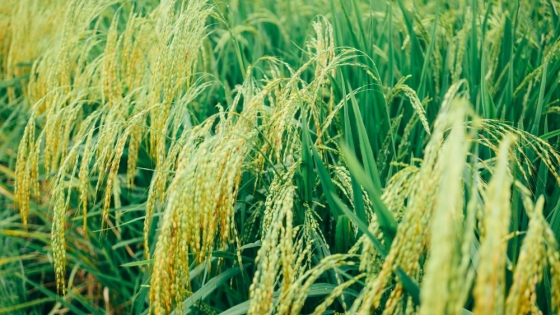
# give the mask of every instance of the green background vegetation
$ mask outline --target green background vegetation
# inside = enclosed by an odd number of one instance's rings
[[[560,312],[560,261],[557,242],[560,235],[560,179],[558,175],[560,139],[560,3],[556,1],[425,1],[329,0],[137,1],[7,1],[0,5],[0,314],[135,314],[179,312],[198,314],[290,313],[455,314],[525,314],[540,309],[544,315]]]

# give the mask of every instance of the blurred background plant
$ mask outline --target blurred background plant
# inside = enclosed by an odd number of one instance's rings
[[[556,1],[372,1],[368,0],[150,1],[7,1],[0,3],[0,267],[0,313],[21,314],[169,314],[301,314],[404,314],[557,314],[560,309],[560,236],[559,115],[560,26]]]

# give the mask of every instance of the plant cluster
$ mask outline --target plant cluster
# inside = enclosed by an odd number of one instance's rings
[[[4,0],[0,5],[0,204],[0,313],[145,314],[558,314],[560,310],[560,87],[560,3],[556,1],[498,1],[242,0],[86,1]]]

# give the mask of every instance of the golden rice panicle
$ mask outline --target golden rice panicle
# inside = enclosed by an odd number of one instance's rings
[[[418,97],[415,91],[407,85],[405,83],[406,80],[411,77],[411,74],[400,79],[391,90],[387,96],[389,103],[395,97],[402,93],[409,99],[414,110],[420,119],[420,120],[425,131],[430,135],[430,130],[428,122],[426,116],[426,112],[422,103]]]
[[[382,201],[386,204],[388,210],[392,213],[399,222],[403,215],[405,208],[405,201],[414,186],[415,175],[418,171],[417,167],[404,164],[404,168],[392,176],[386,186],[381,197]],[[383,264],[383,260],[381,255],[366,235],[364,235],[358,240],[357,245],[361,243],[360,271],[364,271],[367,275],[373,279],[377,276],[380,271]],[[383,235],[379,227],[376,215],[373,212],[371,202],[364,192],[364,202],[367,210],[366,215],[368,217],[369,225],[368,230],[379,239],[383,241]]]
[[[470,189],[470,197],[467,202],[466,209],[466,216],[463,217],[463,226],[461,239],[457,250],[460,251],[460,260],[449,285],[450,289],[450,301],[455,304],[449,306],[452,313],[457,313],[461,312],[469,297],[470,291],[463,288],[467,287],[471,288],[474,281],[475,270],[470,268],[471,260],[471,252],[473,243],[476,239],[475,229],[477,228],[477,216],[481,214],[480,208],[482,207],[480,192],[484,184],[477,171],[478,167],[478,161],[474,160],[471,165],[470,172],[471,178],[468,180],[465,179],[465,183]],[[475,135],[478,128],[470,131],[470,141],[474,141]],[[477,116],[473,120],[478,121]],[[483,234],[482,229],[480,233]]]
[[[429,224],[436,200],[435,192],[440,184],[441,168],[441,162],[438,158],[444,139],[444,133],[448,125],[454,120],[450,120],[447,112],[454,108],[445,102],[451,103],[453,99],[452,95],[456,90],[453,85],[448,92],[443,106],[445,111],[439,115],[435,123],[433,133],[425,151],[424,161],[419,169],[410,180],[414,184],[406,196],[408,200],[408,205],[397,228],[397,233],[381,269],[378,273],[367,277],[365,281],[366,285],[350,310],[359,314],[367,314],[379,308],[384,289],[394,276],[394,270],[399,267],[408,274],[414,276],[420,271],[419,258],[424,252],[430,238],[425,227]],[[395,307],[402,295],[402,287],[397,284],[399,290],[395,290],[387,301],[385,307],[391,309]]]
[[[331,293],[327,296],[323,302],[317,306],[312,314],[317,315],[324,314],[329,306],[334,303],[335,300],[340,297],[344,300],[344,296],[343,294],[346,289],[350,287],[366,275],[360,274],[341,284],[334,288]]]
[[[148,110],[146,106],[146,96],[130,92],[123,96],[123,87],[116,84],[121,84],[118,71],[119,58],[116,29],[117,16],[110,27],[103,61],[101,89],[103,92],[104,106],[96,112],[101,116],[100,125],[96,147],[96,156],[94,168],[99,174],[96,189],[96,195],[105,183],[103,212],[106,220],[107,218],[113,184],[116,179],[116,175],[122,155],[128,142],[127,184],[133,182],[136,171],[136,161],[140,144],[143,134],[142,126],[145,122]],[[118,41],[122,41],[123,34]]]
[[[455,215],[461,212],[462,205],[452,198],[446,201],[449,194],[462,194],[460,176],[463,169],[466,153],[468,148],[463,123],[468,111],[468,102],[462,99],[453,99],[452,96],[455,91],[453,85],[446,95],[446,99],[442,105],[442,111],[435,121],[433,134],[426,148],[424,160],[420,168],[411,181],[412,188],[408,197],[408,204],[398,228],[396,237],[380,274],[386,277],[390,275],[394,269],[400,267],[408,274],[418,278],[422,272],[419,259],[431,244],[433,226],[436,221],[445,221],[448,226],[446,230],[437,230],[436,234],[441,233],[449,236],[455,233],[460,219],[450,215],[454,212],[447,207],[456,208]],[[384,307],[383,314],[392,314],[398,309],[404,307],[402,297],[404,290],[400,281],[392,291]],[[449,279],[453,278],[457,257],[448,257],[450,261],[442,262],[437,260],[439,256],[430,260],[434,271],[433,264],[442,268],[442,277]],[[453,255],[454,242],[451,236],[436,251],[446,252]],[[381,286],[376,289],[377,293],[371,294],[369,298],[373,307],[377,307],[380,297],[379,289],[386,285],[380,282]],[[441,305],[439,301],[431,301],[435,304],[423,306],[429,308],[434,307],[434,311],[445,313],[445,305]],[[446,194],[438,193],[451,177],[459,182],[445,188],[451,190]],[[458,160],[453,159],[454,165],[450,166],[445,158],[451,155],[463,158]],[[406,305],[407,312],[415,312],[414,305]],[[437,274],[433,272],[431,282],[438,282]],[[445,137],[446,131],[452,126],[451,134]],[[441,203],[446,204],[445,210],[439,207]],[[447,174],[453,174],[450,178],[445,178]],[[366,310],[362,306],[361,313]],[[392,266],[390,271],[388,266]]]
[[[509,232],[509,220],[511,215],[510,206],[510,201],[512,178],[510,171],[510,152],[515,140],[514,135],[506,135],[500,144],[497,154],[497,164],[487,189],[485,197],[483,225],[487,233],[481,241],[480,250],[479,267],[473,292],[475,305],[473,314],[503,314],[504,309],[505,271],[507,244],[505,240]]]
[[[452,113],[457,110],[455,104],[456,95],[462,83],[458,82],[450,87],[442,104],[442,111],[436,120],[430,140],[425,150],[424,159],[420,167],[409,180],[411,189],[406,193],[407,206],[403,214],[389,252],[379,272],[368,276],[365,280],[366,285],[352,306],[351,312],[362,314],[368,314],[379,307],[385,287],[394,277],[394,270],[399,267],[408,274],[414,277],[418,277],[421,271],[419,261],[429,243],[429,229],[431,217],[437,202],[437,193],[442,171],[442,160],[438,159],[440,154],[448,126],[454,122]],[[386,308],[393,308],[402,295],[402,290],[396,290],[387,301]],[[405,200],[400,197],[398,199]]]
[[[537,201],[536,205],[533,205],[529,194],[525,194],[524,202],[526,211],[530,219],[527,232],[522,245],[515,269],[513,278],[513,282],[506,301],[505,313],[514,315],[534,314],[540,314],[536,301],[537,297],[536,292],[538,282],[542,281],[543,272],[546,262],[546,250],[544,233],[546,226],[546,220],[541,212],[545,201],[542,195]],[[526,188],[522,190],[529,191]]]
[[[499,65],[499,54],[502,48],[502,39],[504,35],[505,27],[505,18],[506,14],[502,11],[502,7],[496,6],[492,6],[487,22],[489,26],[486,30],[486,34],[484,37],[484,41],[482,45],[482,49],[488,48],[487,57],[486,59],[487,63],[485,77],[486,83],[489,88],[491,94],[495,94],[495,87],[493,87],[493,80],[491,80],[496,74],[497,69]]]
[[[398,221],[401,219],[405,208],[405,200],[411,193],[414,188],[414,181],[419,170],[419,168],[413,165],[393,163],[394,166],[402,167],[402,169],[395,173],[389,180],[383,192],[381,198],[387,207],[389,211],[391,211]]]
[[[51,244],[53,256],[57,291],[63,295],[65,294],[65,287],[66,249],[65,235],[66,213],[66,205],[63,191],[59,188],[54,191],[52,197],[54,201],[54,205],[53,212],[54,214],[51,235]]]
[[[527,157],[525,150],[519,150],[526,139],[525,135],[519,130],[497,121],[489,120],[482,120],[482,129],[487,132],[488,137],[482,136],[478,139],[479,143],[489,148],[494,151],[498,151],[498,146],[501,140],[506,134],[510,133],[518,137],[516,143],[515,148],[517,151],[518,155],[513,158],[512,162],[516,164],[517,168],[525,181],[528,183],[534,168],[532,162]],[[523,165],[529,166],[527,169]]]
[[[307,44],[311,51],[312,58],[296,71],[290,70],[292,76],[286,83],[273,79],[258,93],[256,99],[264,99],[263,93],[274,93],[271,103],[270,127],[266,130],[265,137],[272,139],[273,152],[272,156],[276,161],[290,165],[290,170],[285,175],[276,177],[270,189],[271,193],[265,204],[265,212],[262,225],[263,244],[258,255],[259,266],[250,289],[251,297],[250,314],[262,314],[273,312],[280,314],[295,314],[297,309],[303,307],[304,295],[297,297],[292,308],[294,290],[292,286],[299,273],[305,271],[306,267],[297,265],[298,261],[303,262],[310,253],[311,235],[319,233],[313,215],[309,215],[311,209],[306,209],[303,237],[296,241],[292,226],[293,187],[290,179],[299,163],[293,163],[294,146],[299,145],[299,129],[294,122],[298,111],[305,111],[304,117],[311,117],[318,131],[326,129],[327,125],[320,126],[318,100],[319,90],[328,80],[328,74],[334,74],[335,67],[344,59],[334,54],[332,26],[325,20],[314,23],[316,37]],[[280,289],[282,293],[282,302],[273,305],[271,297],[277,280],[280,279]],[[300,77],[312,64],[316,65],[315,76],[310,84],[303,81]],[[332,113],[326,121],[329,125],[335,113]],[[341,108],[344,103],[342,101],[335,111]],[[297,261],[292,257],[300,257]],[[304,107],[300,108],[303,101]]]
[[[149,127],[150,151],[156,162],[155,171],[149,191],[144,228],[144,249],[146,257],[150,257],[148,240],[153,214],[158,200],[163,201],[168,175],[162,173],[174,167],[182,142],[186,140],[186,135],[177,135],[180,126],[186,121],[190,127],[190,121],[184,106],[171,107],[173,101],[188,104],[204,89],[205,85],[197,86],[193,84],[194,64],[198,55],[197,48],[201,45],[205,29],[205,20],[210,11],[206,1],[190,1],[183,6],[177,6],[177,1],[168,1],[159,5],[148,18],[140,18],[132,14],[125,30],[120,39],[122,46],[120,53],[122,77],[126,77],[125,87],[130,95],[138,94],[132,112],[137,115],[148,110],[148,115],[140,119],[145,120]],[[134,127],[129,122],[129,136],[127,170],[127,182],[130,188],[134,182],[138,152],[145,132],[139,119]],[[105,167],[98,167],[103,176],[109,164],[108,158],[101,158]],[[110,133],[104,138],[111,142],[116,136]],[[147,69],[148,63],[155,63],[151,74]],[[174,140],[167,150],[169,137]],[[100,148],[110,148],[114,145],[105,145]],[[103,152],[101,156],[107,156],[107,152]],[[150,47],[146,53],[144,47]],[[149,43],[156,42],[156,46]]]
[[[188,162],[196,151],[199,140],[208,136],[215,120],[215,117],[210,117],[201,124],[185,130],[181,136],[172,146],[167,155],[166,160],[161,169],[157,169],[150,183],[148,194],[148,199],[146,203],[146,209],[143,232],[144,240],[144,252],[146,259],[150,259],[149,244],[150,230],[155,210],[158,202],[161,203],[163,202],[167,193],[173,191],[170,189],[166,190],[169,177],[167,170],[172,169],[182,169],[186,168]]]
[[[516,97],[525,87],[533,82],[533,80],[537,80],[541,75],[547,66],[549,62],[557,60],[560,50],[560,41],[556,40],[558,41],[553,42],[550,46],[547,46],[545,50],[547,50],[543,61],[537,68],[527,75],[519,85],[514,92],[514,97]]]
[[[262,245],[258,252],[256,262],[258,266],[250,288],[250,295],[251,301],[248,314],[266,314],[273,311],[273,300],[272,295],[276,286],[277,279],[281,274],[282,278],[281,292],[285,291],[296,278],[293,264],[295,260],[293,224],[293,211],[295,187],[292,183],[294,175],[298,165],[294,164],[285,175],[275,177],[270,187],[270,193],[266,200],[262,231]]]
[[[206,19],[211,11],[206,0],[191,0],[180,11],[176,12],[177,1],[169,1],[161,4],[161,14],[156,25],[157,40],[158,40],[154,63],[150,80],[149,103],[158,105],[151,110],[150,117],[152,123],[150,133],[150,151],[156,161],[156,165],[161,166],[163,162],[166,145],[166,135],[169,130],[171,105],[184,91],[184,86],[188,90],[193,83],[194,72],[194,65],[198,57],[206,29]]]
[[[321,125],[320,113],[322,105],[320,96],[327,85],[329,75],[333,75],[336,69],[350,58],[348,53],[335,56],[332,26],[324,19],[320,19],[312,25],[316,33],[316,37],[309,40],[307,44],[311,58],[298,69],[294,70],[280,60],[266,57],[262,59],[270,61],[272,77],[262,89],[262,98],[270,100],[271,104],[270,124],[265,130],[264,136],[271,141],[271,145],[264,143],[263,153],[271,149],[275,152],[271,157],[274,162],[288,163],[287,159],[291,156],[295,148],[299,143],[299,130],[297,124],[293,123],[299,111],[304,111],[309,123],[314,123],[318,134],[318,145],[322,140],[321,133],[328,128],[337,111],[345,104],[342,100],[335,109],[331,109],[328,117],[323,125]],[[315,75],[310,82],[302,79],[304,73],[315,65]],[[286,80],[282,77],[278,64],[285,66],[292,76]]]
[[[82,26],[92,19],[88,12],[83,13],[83,8],[79,1],[73,1],[64,12],[66,18],[62,32],[61,42],[44,52],[45,56],[34,64],[32,71],[39,71],[32,78],[39,76],[43,78],[41,82],[31,80],[29,89],[30,93],[30,102],[36,101],[33,105],[23,138],[18,149],[18,160],[16,164],[16,202],[21,209],[24,224],[26,224],[29,207],[30,190],[35,190],[38,186],[38,169],[40,149],[44,148],[43,165],[46,173],[57,172],[60,164],[66,159],[71,139],[80,122],[78,118],[81,108],[82,94],[70,91],[70,76],[77,67],[76,62],[77,57],[81,54],[80,50],[72,46],[79,32],[83,30]],[[45,123],[39,136],[35,139],[36,118],[44,113]],[[75,155],[70,162],[75,162]],[[35,89],[33,85],[41,85]],[[98,6],[103,7],[103,1]]]
[[[132,170],[127,170],[129,183],[134,174],[136,158],[143,131],[140,127],[144,119],[148,123],[159,121],[171,126],[171,119],[154,117],[151,121],[147,119],[149,99],[146,76],[147,61],[154,56],[153,49],[142,50],[137,43],[154,38],[154,32],[150,31],[153,15],[126,26],[125,33],[119,35],[118,28],[119,14],[113,16],[108,32],[99,32],[99,18],[114,1],[92,2],[79,0],[70,2],[64,12],[66,19],[61,30],[61,41],[45,51],[43,56],[33,65],[34,74],[29,85],[30,96],[34,103],[25,138],[20,145],[18,162],[17,199],[26,224],[29,210],[29,191],[37,190],[39,148],[44,148],[44,167],[46,172],[56,172],[58,177],[63,178],[71,168],[78,170],[68,174],[73,178],[77,173],[80,205],[84,213],[84,224],[87,232],[86,214],[90,192],[90,174],[98,172],[96,195],[105,184],[103,202],[103,220],[108,221],[112,193],[117,185],[120,160],[129,141],[129,160]],[[184,11],[180,16],[184,27],[177,26],[176,33],[193,35],[181,39],[184,45],[175,44],[176,50],[169,55],[178,66],[173,69],[190,77],[194,71],[185,71],[192,68],[197,54],[190,54],[190,58],[183,63],[186,54],[178,52],[186,46],[193,47],[200,44],[204,27],[204,21],[208,13],[208,8],[193,22]],[[61,202],[63,195],[70,196],[70,191],[66,192],[67,183],[58,178],[54,183],[53,204],[56,208],[53,229],[54,256],[58,267],[63,266],[64,219],[66,206]],[[35,117],[45,116],[45,125],[40,135],[35,140]],[[177,87],[177,95],[183,95],[186,79],[181,77],[169,84]],[[101,103],[87,118],[81,116],[88,112],[83,110],[91,101]],[[125,85],[122,79],[125,68],[134,80]],[[100,42],[107,42],[101,54],[96,49]],[[164,141],[158,151],[165,157],[166,146]],[[130,57],[125,64],[122,56],[125,52]],[[195,4],[204,5],[205,1],[190,1]],[[173,131],[175,136],[178,128],[174,122]],[[184,112],[176,112],[176,116],[184,117]],[[63,274],[59,272],[56,277],[63,280]],[[134,36],[135,32],[143,32],[141,36]],[[78,160],[78,152],[82,152],[82,158]],[[161,129],[162,133],[168,132],[165,127]],[[145,52],[145,58],[137,58]],[[158,106],[159,101],[149,106]],[[34,154],[30,159],[25,158],[30,154]],[[96,58],[90,62],[93,53]],[[176,122],[180,118],[172,117]],[[86,144],[82,150],[84,140]]]
[[[222,250],[235,239],[234,226],[231,219],[234,212],[234,205],[244,161],[248,151],[245,139],[228,131],[207,138],[195,148],[185,147],[182,148],[193,153],[181,153],[181,159],[174,178],[168,189],[168,199],[154,255],[154,264],[150,289],[150,297],[151,307],[156,314],[167,314],[175,305],[181,309],[181,302],[186,296],[190,287],[189,276],[189,255],[193,255],[195,259],[199,263],[211,258],[214,249]],[[243,126],[239,125],[238,130],[242,130]]]
[[[510,133],[516,136],[518,140],[515,146],[516,151],[520,157],[515,159],[518,168],[524,177],[525,181],[529,182],[528,176],[521,165],[528,165],[529,167],[528,171],[530,175],[534,168],[534,167],[531,161],[527,156],[526,150],[527,148],[534,152],[545,165],[556,180],[559,185],[560,183],[560,175],[558,171],[560,164],[560,155],[556,149],[546,141],[538,137],[527,132],[496,120],[483,120],[483,128],[488,131],[489,135],[495,138],[502,138],[505,134]]]
[[[16,177],[14,202],[19,209],[24,227],[27,227],[28,218],[30,207],[30,189],[38,179],[32,177],[33,172],[31,172],[29,162],[29,156],[36,153],[34,142],[35,140],[35,124],[28,123],[24,130],[24,132],[18,148],[16,166]],[[30,120],[35,118],[32,113]]]
[[[119,53],[119,38],[117,30],[118,22],[120,18],[120,13],[116,13],[113,17],[107,36],[103,60],[102,78],[103,90],[102,98],[104,103],[106,102],[109,107],[116,105],[122,97],[123,93],[118,71],[119,59],[118,61]]]
[[[95,14],[103,9],[106,3],[101,2],[92,7],[84,6],[83,2],[75,1],[70,4],[66,14],[63,39],[60,45],[56,45],[45,53],[58,57],[53,59],[45,58],[38,62],[45,66],[39,67],[36,62],[33,69],[43,71],[38,75],[48,78],[43,82],[35,82],[46,85],[34,91],[45,94],[33,105],[26,129],[31,131],[27,133],[19,148],[18,157],[18,175],[16,187],[23,187],[27,190],[36,190],[38,183],[38,158],[41,146],[45,148],[43,164],[47,173],[57,172],[53,183],[53,192],[50,202],[53,208],[53,217],[51,243],[54,261],[57,290],[64,294],[65,258],[65,245],[66,213],[70,200],[71,192],[66,177],[74,178],[78,170],[78,156],[83,142],[86,138],[86,132],[93,119],[87,119],[83,123],[79,116],[82,110],[84,94],[78,91],[72,91],[70,87],[70,76],[81,69],[76,60],[85,53],[73,47],[78,34],[88,27]],[[35,117],[44,112],[46,122],[40,135],[36,139],[32,131],[35,129]],[[28,211],[29,199],[29,192],[19,195],[22,212]],[[81,168],[82,174],[81,188],[85,187],[84,172]],[[86,160],[91,152],[89,148],[84,153]],[[88,139],[91,145],[91,135]],[[27,219],[23,214],[25,224]]]
[[[463,29],[457,33],[456,38],[454,44],[454,48],[450,51],[457,53],[452,56],[456,58],[450,58],[450,62],[453,63],[449,66],[453,68],[452,75],[452,82],[454,83],[459,82],[462,72],[462,68],[464,55],[467,47],[467,42],[469,35],[471,31],[473,15],[472,10],[469,6],[466,12],[466,16],[463,23]]]
[[[331,272],[335,269],[345,266],[353,266],[356,264],[350,258],[356,258],[356,255],[340,254],[332,254],[323,258],[317,265],[301,274],[290,286],[289,288],[281,293],[278,304],[278,311],[274,314],[284,315],[289,314],[291,315],[300,314],[308,297],[312,285],[327,272]],[[325,303],[331,303],[331,299],[340,292],[340,287],[344,287],[346,284],[339,281],[339,286],[333,290],[333,294],[328,297]],[[362,277],[359,275],[357,280]],[[320,309],[323,306],[319,305]]]
[[[298,76],[299,74],[292,74],[292,77],[285,83],[276,78],[269,80],[259,93],[251,99],[251,103],[259,102],[263,103],[266,98],[272,101],[271,107],[272,111],[268,120],[270,123],[264,131],[264,135],[271,143],[273,153],[270,157],[274,162],[283,163],[290,154],[289,149],[291,143],[297,142],[299,138],[296,127],[292,122],[301,106],[301,102],[309,103],[308,94],[298,89],[298,84],[307,85]],[[262,147],[269,147],[268,143],[264,143]],[[293,69],[288,70],[293,73]],[[307,112],[309,109],[303,109]]]
[[[546,249],[546,255],[547,261],[549,265],[551,277],[551,307],[554,314],[560,312],[560,249],[555,234],[550,227],[551,226],[546,225],[545,229]]]
[[[410,119],[405,126],[403,133],[403,136],[399,145],[397,153],[397,161],[401,161],[409,154],[410,150],[409,150],[411,143],[409,139],[410,135],[412,134],[412,130],[416,125],[419,119],[419,115],[415,114]]]
[[[104,191],[105,191],[103,204],[102,211],[102,218],[103,222],[108,223],[109,221],[109,214],[111,197],[113,193],[113,186],[117,178],[116,178],[121,157],[122,157],[130,128],[127,128],[123,134],[119,138],[113,153],[108,164],[110,167],[105,186]]]
[[[127,156],[127,181],[126,181],[128,188],[134,187],[134,181],[136,176],[137,168],[137,164],[139,151],[142,143],[142,131],[140,126],[133,126],[129,138],[129,142]]]
[[[78,170],[78,165],[76,161],[81,143],[80,141],[78,145],[74,146],[63,161],[54,181],[52,198],[51,201],[53,209],[53,215],[51,233],[51,243],[54,265],[57,291],[64,295],[65,290],[66,246],[66,240],[65,236],[66,228],[67,209],[69,208],[71,193],[71,187],[65,182],[68,175],[73,179]]]
[[[309,48],[314,50],[317,55],[317,63],[314,77],[323,80],[328,80],[328,78],[321,75],[321,72],[325,70],[332,61],[335,56],[333,29],[332,25],[328,21],[325,17],[311,23],[317,37],[312,38],[308,43]],[[336,73],[333,68],[329,74],[334,77]]]
[[[294,287],[298,289],[300,285],[296,284],[310,265],[312,250],[315,243],[311,236],[321,232],[313,215],[313,210],[305,207],[305,217],[302,229],[294,228],[294,198],[296,186],[292,184],[294,172],[299,168],[299,163],[294,163],[285,174],[275,178],[273,185],[275,189],[267,199],[266,210],[268,218],[267,222],[271,223],[267,229],[263,229],[262,246],[257,255],[258,268],[250,288],[251,299],[250,314],[263,314],[267,313],[284,314],[295,314],[292,303],[295,294]],[[281,296],[279,300],[275,302],[271,297],[277,285]]]
[[[115,147],[119,138],[119,134],[123,127],[123,122],[119,120],[116,116],[110,114],[115,114],[117,106],[115,106],[112,110],[108,110],[104,112],[100,120],[100,126],[112,126],[110,127],[100,127],[97,137],[95,162],[93,168],[98,174],[98,178],[95,190],[95,195],[101,192],[108,171],[109,171],[113,150]]]
[[[29,74],[30,66],[21,66],[21,63],[27,63],[32,60],[36,60],[52,45],[58,42],[63,28],[59,21],[63,19],[68,2],[62,1],[56,1],[52,2],[36,0],[26,1],[3,1],[0,5],[0,24],[5,21],[6,25],[0,25],[0,70],[3,80],[8,80]],[[7,92],[10,104],[15,99],[15,87],[10,87]],[[28,90],[23,87],[22,92],[24,97],[28,100],[28,104],[35,104],[29,99]],[[8,15],[3,17],[4,13]],[[26,103],[17,103],[23,105]]]
[[[82,210],[84,234],[86,238],[88,236],[87,223],[87,218],[88,204],[90,193],[90,183],[89,178],[90,172],[90,168],[89,168],[93,154],[93,136],[95,129],[92,125],[88,133],[86,141],[84,147],[78,175],[79,187],[80,198],[80,202]]]
[[[12,37],[10,29],[11,18],[13,15],[13,11],[14,9],[20,1],[14,0],[7,0],[0,3],[0,73],[7,73],[6,64],[7,52]],[[4,77],[1,78],[4,79]]]
[[[460,242],[462,216],[463,184],[463,171],[466,165],[466,161],[469,145],[464,124],[465,114],[468,104],[466,100],[462,100],[454,104],[455,108],[450,112],[451,130],[443,145],[438,158],[442,173],[437,194],[437,205],[429,225],[431,230],[429,256],[424,270],[425,274],[423,278],[420,314],[425,315],[461,314],[461,309],[454,308],[455,303],[452,299],[450,285],[455,279],[460,260],[458,249]]]

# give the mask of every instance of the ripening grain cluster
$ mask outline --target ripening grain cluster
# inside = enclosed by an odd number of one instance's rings
[[[560,314],[560,1],[549,1],[275,0],[99,0],[6,0],[0,3],[0,234],[0,314],[342,314],[497,315]]]

